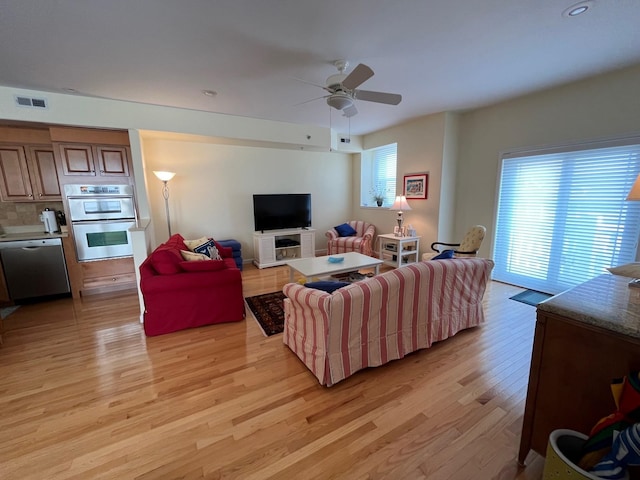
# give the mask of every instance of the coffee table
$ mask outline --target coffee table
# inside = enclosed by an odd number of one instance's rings
[[[356,271],[365,268],[375,268],[375,274],[379,274],[379,266],[383,263],[382,260],[364,255],[356,252],[350,252],[341,254],[331,255],[331,257],[343,257],[344,261],[337,263],[332,263],[328,260],[330,256],[313,257],[289,260],[285,262],[288,266],[290,271],[290,282],[294,282],[294,273],[297,272],[304,276],[308,283],[315,276],[334,274]]]

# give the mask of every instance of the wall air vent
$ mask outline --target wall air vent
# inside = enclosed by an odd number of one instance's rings
[[[33,108],[44,109],[48,108],[48,104],[46,98],[36,98],[21,96],[14,96],[15,100],[17,106],[24,107]]]

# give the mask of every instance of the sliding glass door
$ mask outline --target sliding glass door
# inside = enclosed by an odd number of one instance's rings
[[[494,279],[532,289],[555,294],[605,272],[607,267],[635,261],[640,225],[640,202],[624,201],[640,171],[640,144],[600,148],[584,148],[579,150],[505,155],[502,160],[494,249],[495,268]]]

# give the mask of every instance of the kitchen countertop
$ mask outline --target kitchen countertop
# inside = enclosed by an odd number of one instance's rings
[[[26,240],[34,240],[54,238],[63,238],[68,237],[68,233],[55,233],[51,234],[42,232],[26,232],[22,233],[14,233],[0,234],[0,242],[4,242]]]
[[[43,225],[39,224],[37,225],[29,225],[10,227],[12,226],[0,226],[0,242],[4,242],[26,240],[34,240],[56,238],[63,238],[68,237],[68,232],[51,233],[53,234],[45,233]]]
[[[557,314],[573,320],[596,326],[633,337],[640,338],[640,288],[627,286],[632,278],[609,274],[602,274],[586,282],[557,295],[536,305],[538,310]]]

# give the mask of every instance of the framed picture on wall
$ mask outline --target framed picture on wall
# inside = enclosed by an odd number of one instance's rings
[[[427,199],[428,195],[428,173],[423,174],[410,174],[404,176],[404,194],[407,199]]]

